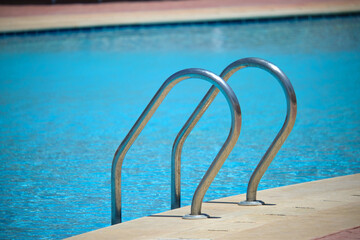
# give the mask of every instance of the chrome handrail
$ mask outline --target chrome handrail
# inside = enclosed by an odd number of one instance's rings
[[[199,78],[208,81],[221,91],[224,95],[230,108],[231,116],[231,128],[227,139],[202,179],[195,192],[192,203],[190,217],[193,218],[201,218],[205,216],[201,214],[201,208],[204,195],[228,156],[235,145],[240,133],[241,125],[241,113],[239,103],[235,94],[228,84],[221,78],[217,75],[208,71],[201,69],[185,69],[174,74],[167,79],[162,85],[149,103],[116,151],[114,157],[112,164],[111,178],[112,214],[112,224],[121,223],[121,174],[123,161],[127,152],[131,146],[159,106],[171,89],[178,83],[186,79],[193,78]]]
[[[286,97],[287,105],[287,113],[285,121],[281,129],[264,155],[257,166],[252,175],[249,182],[247,192],[246,201],[239,203],[242,205],[259,205],[264,202],[256,200],[256,195],[259,182],[270,164],[281,147],[290,133],[295,123],[297,108],[296,96],[291,83],[284,73],[275,65],[265,60],[257,58],[244,58],[234,62],[224,69],[220,76],[226,81],[236,72],[242,68],[251,67],[259,68],[265,70],[274,76],[281,85]],[[213,87],[211,87],[178,134],[173,145],[171,160],[172,164],[171,189],[171,209],[180,208],[181,180],[181,153],[185,140],[214,99],[218,95],[218,90]]]

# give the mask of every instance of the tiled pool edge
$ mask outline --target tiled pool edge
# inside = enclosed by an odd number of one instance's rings
[[[69,238],[70,239],[177,239],[185,238],[198,239],[308,239],[317,238],[343,230],[360,226],[360,174],[351,175],[304,183],[259,191],[258,197],[270,205],[251,207],[238,206],[236,203],[244,199],[244,194],[220,199],[204,203],[203,212],[208,214],[213,218],[194,221],[180,219],[183,215],[189,213],[189,206],[112,226]]]
[[[132,29],[148,27],[157,27],[155,28],[195,25],[204,24],[208,25],[219,24],[237,24],[268,23],[272,23],[284,21],[301,21],[323,19],[356,17],[360,17],[360,10],[359,12],[337,13],[332,14],[328,13],[313,15],[299,15],[278,17],[268,18],[265,17],[256,19],[257,18],[252,19],[224,20],[218,21],[214,20],[193,22],[159,23],[139,24],[117,25],[100,26],[78,27],[63,28],[57,29],[48,29],[28,30],[22,31],[0,32],[0,38],[15,36],[30,36],[46,34],[63,34],[81,32],[109,31],[123,29]]]
[[[360,2],[355,0],[345,1],[340,4],[335,2],[326,2],[299,6],[295,5],[253,7],[229,7],[207,8],[180,9],[145,11],[125,12],[113,12],[98,14],[94,13],[47,15],[39,15],[19,17],[0,17],[0,33],[11,33],[31,31],[43,31],[69,29],[76,29],[96,27],[121,26],[134,25],[152,25],[182,23],[195,23],[202,22],[246,20],[257,19],[285,18],[299,16],[336,15],[358,13],[360,12]]]

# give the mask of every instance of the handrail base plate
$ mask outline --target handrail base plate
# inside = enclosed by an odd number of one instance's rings
[[[257,206],[266,204],[264,202],[260,200],[249,201],[245,200],[247,201],[242,201],[238,203],[238,205],[243,206]]]
[[[182,217],[184,219],[191,220],[206,219],[210,217],[210,216],[206,214],[194,215],[188,214]]]

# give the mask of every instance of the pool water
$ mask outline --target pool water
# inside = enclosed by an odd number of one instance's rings
[[[359,156],[360,146],[360,16],[338,18],[320,18],[313,20],[187,25],[127,28],[6,36],[0,37],[0,239],[60,239],[110,225],[110,170],[114,152],[159,87],[171,74],[183,69],[193,67],[203,68],[219,74],[231,62],[244,57],[259,57],[274,63],[284,71],[293,84],[298,99],[298,114],[294,129],[260,182],[259,189],[264,189],[360,172]],[[127,154],[123,168],[123,219],[127,221],[170,209],[170,156],[173,139],[210,86],[207,82],[195,79],[181,82],[171,91]],[[251,173],[282,125],[286,111],[285,97],[280,86],[270,74],[258,69],[245,69],[238,72],[228,81],[238,97],[243,113],[242,131],[237,144],[205,196],[206,200],[244,193]],[[183,149],[182,166],[182,206],[189,205],[196,186],[227,137],[230,126],[230,114],[224,97],[219,95],[190,135]]]

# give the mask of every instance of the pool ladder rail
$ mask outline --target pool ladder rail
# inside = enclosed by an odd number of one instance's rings
[[[192,201],[190,214],[182,217],[186,219],[198,219],[207,218],[207,215],[201,213],[201,208],[203,199],[206,192],[228,156],[232,150],[240,134],[241,124],[241,115],[240,106],[236,97],[233,91],[226,82],[234,73],[241,69],[248,67],[255,67],[265,70],[274,76],[281,85],[286,97],[287,105],[287,113],[284,124],[257,166],[250,179],[247,190],[246,201],[240,202],[239,205],[254,206],[263,204],[262,200],[257,200],[256,196],[258,185],[263,175],[290,133],[295,123],[297,109],[296,96],[293,88],[289,80],[283,72],[273,64],[265,60],[257,58],[246,58],[235,61],[231,64],[221,73],[220,77],[208,71],[201,69],[188,69],[177,72],[168,78],[160,88],[143,112],[118,148],[115,154],[112,165],[111,181],[112,211],[112,224],[121,223],[121,170],[123,161],[127,152],[135,140],[173,86],[183,80],[190,78],[198,78],[203,79],[213,84],[178,134],[173,145],[171,160],[171,209],[180,208],[180,202],[181,151],[187,137],[217,95],[220,90],[224,95],[229,105],[231,114],[231,128],[227,139],[200,182],[194,194]]]
[[[171,89],[177,84],[185,79],[196,78],[206,80],[212,84],[224,94],[229,106],[231,114],[231,126],[229,134],[225,142],[200,182],[195,192],[192,203],[191,212],[190,214],[183,217],[192,219],[207,218],[207,215],[201,213],[201,208],[204,195],[228,156],[235,145],[240,134],[241,124],[241,112],[239,103],[235,94],[228,84],[221,78],[217,75],[202,69],[185,69],[174,74],[167,79],[160,88],[145,109],[118,148],[113,159],[111,174],[111,204],[112,224],[120,223],[122,219],[121,210],[121,174],[123,161],[127,152],[145,126]]]
[[[237,71],[248,67],[253,67],[262,69],[274,76],[281,86],[285,94],[287,105],[287,114],[284,123],[282,127],[253,172],[249,181],[247,189],[246,200],[239,203],[241,205],[255,206],[264,204],[264,202],[256,199],[257,188],[262,177],[281,147],[290,133],[295,123],[297,111],[297,102],[295,93],[292,84],[285,74],[275,65],[265,60],[258,58],[243,58],[232,63],[224,69],[220,76],[222,78],[226,81]],[[196,108],[190,117],[179,132],[174,142],[172,150],[171,163],[171,209],[180,208],[181,182],[181,154],[183,146],[187,137],[218,94],[218,91],[215,87],[211,87]]]

